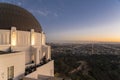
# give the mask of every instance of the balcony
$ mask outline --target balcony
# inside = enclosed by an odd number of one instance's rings
[[[24,77],[24,80],[52,80],[52,79],[48,79],[48,78],[47,79],[41,79],[42,77],[39,76],[39,75],[50,76],[50,77],[54,77],[54,61],[52,60],[46,62],[46,63],[42,63],[42,64],[41,63],[39,65],[36,65],[36,66],[30,67],[26,69],[26,72],[27,73],[26,76]],[[54,79],[53,80],[54,80]]]

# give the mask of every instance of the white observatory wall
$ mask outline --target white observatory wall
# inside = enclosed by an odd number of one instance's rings
[[[51,47],[47,45],[42,45],[42,54],[41,54],[43,58],[45,56],[47,60],[51,60]]]
[[[34,54],[34,60],[36,64],[39,64],[40,62],[41,52],[42,54],[41,45],[42,42],[41,37],[41,33],[34,32],[34,36],[35,40],[34,38],[35,42],[33,46],[32,44],[33,49],[32,53]]]
[[[36,33],[35,31],[34,35],[35,33],[35,46],[41,46],[41,41],[42,43],[41,38],[41,33]]]
[[[40,55],[40,59],[42,59],[47,53],[46,52],[48,51],[45,51],[46,49],[45,45],[46,47],[46,37],[44,33],[42,31],[41,35],[42,41],[42,45],[41,43],[42,47],[41,46],[42,50],[41,48],[42,51]]]
[[[17,31],[17,46],[30,46],[31,45],[30,42],[30,32],[24,31]]]
[[[6,45],[10,44],[10,30],[0,30],[0,45]]]
[[[42,45],[45,45],[46,43],[46,37],[44,33],[42,33]]]
[[[1,77],[0,75],[0,80],[9,80],[7,79],[8,77],[8,67],[14,66],[14,80],[18,80],[18,78],[20,78],[24,75],[25,69],[25,53],[23,52],[18,52],[16,53],[10,53],[2,55],[0,55],[0,71]]]
[[[29,31],[23,31],[17,30],[17,27],[16,29],[16,45],[14,46],[11,45],[11,30],[0,30],[0,51],[6,51],[10,50],[10,46],[12,46],[12,50],[15,51],[24,51],[25,53],[26,64],[32,61],[32,57],[31,59],[32,55],[31,50],[31,46],[39,49],[39,53],[36,54],[39,54],[39,59],[42,58],[42,54],[41,45],[45,45],[45,34],[41,33],[34,32],[34,35],[35,41],[34,45],[31,45],[31,32]]]
[[[26,64],[31,62],[32,60],[32,53],[33,55],[31,47],[32,48],[33,47],[37,48],[35,47],[39,48],[40,51],[39,51],[41,54],[41,44],[42,42],[41,37],[41,33],[34,32],[34,39],[35,37],[34,41],[35,39],[34,45],[31,45],[31,32],[27,31],[21,31],[17,30],[17,43],[15,47],[14,48],[15,51],[24,51],[25,53]],[[39,54],[38,52],[37,54]]]
[[[54,61],[52,59],[51,61],[43,65],[42,66],[37,68],[38,75],[53,76],[54,76]]]
[[[30,40],[30,32],[26,31],[21,31],[17,30],[17,37],[16,46],[14,47],[13,48],[14,51],[24,51],[25,53],[25,60],[26,64],[30,62],[31,60],[31,51],[30,47],[31,49],[30,45],[31,47]]]
[[[0,30],[0,51],[5,51],[9,50],[10,44],[10,30]]]

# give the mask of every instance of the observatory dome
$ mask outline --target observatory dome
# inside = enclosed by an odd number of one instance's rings
[[[10,30],[12,26],[16,27],[17,30],[26,31],[31,31],[29,30],[34,29],[35,32],[37,32],[41,33],[42,31],[41,25],[39,23],[36,19],[31,13],[24,9],[18,6],[12,4],[4,3],[0,3],[0,29]]]

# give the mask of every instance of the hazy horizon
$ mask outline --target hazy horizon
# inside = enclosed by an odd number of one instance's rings
[[[104,41],[71,41],[68,40],[64,41],[50,41],[46,43],[60,44],[90,44],[88,43],[93,44],[120,44],[120,42],[116,42]]]

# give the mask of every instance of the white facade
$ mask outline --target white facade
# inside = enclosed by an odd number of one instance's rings
[[[0,30],[0,45],[9,45],[10,43],[10,30]]]
[[[21,79],[21,75],[23,76],[26,72],[26,76],[29,71],[27,73],[25,69],[28,68],[29,70],[31,66],[36,68],[35,69],[37,70],[37,73],[35,73],[36,71],[32,72],[34,73],[38,75],[38,74],[43,72],[40,71],[44,70],[43,73],[48,75],[54,76],[53,72],[54,70],[54,63],[49,63],[47,66],[47,63],[44,65],[40,66],[40,65],[44,63],[44,62],[49,62],[51,59],[51,50],[50,46],[46,45],[45,40],[45,34],[43,32],[41,33],[34,32],[34,29],[31,29],[31,31],[21,31],[17,30],[17,27],[11,27],[11,30],[4,30],[0,29],[0,51],[4,53],[5,52],[7,52],[7,54],[0,54],[0,80],[8,80],[8,70],[7,72],[8,67],[13,66],[14,66],[13,74],[14,76],[13,80],[19,80],[20,77]],[[52,69],[53,74],[49,73],[51,70]],[[41,67],[43,69],[40,69]],[[48,73],[46,72],[47,70],[48,72]],[[15,52],[18,51],[20,52]],[[40,67],[39,69],[39,65]],[[31,71],[30,73],[32,73]],[[43,66],[45,67],[42,67]],[[12,70],[12,67],[11,68]]]
[[[14,67],[14,79],[17,80],[22,77],[23,77],[25,70],[25,56],[24,52],[17,52],[13,53],[9,53],[0,55],[0,80],[8,80],[8,75],[9,71],[8,73],[8,68],[12,66]]]

